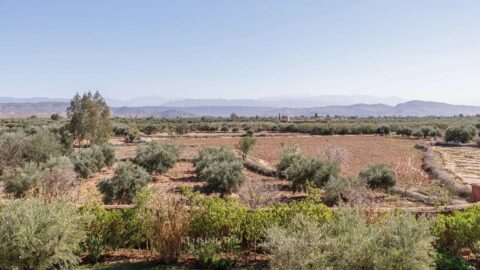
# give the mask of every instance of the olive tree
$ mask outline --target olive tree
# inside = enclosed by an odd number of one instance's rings
[[[445,132],[445,141],[450,142],[462,143],[466,143],[472,140],[476,134],[477,129],[473,126],[465,125],[461,125],[463,126],[459,126],[449,127]]]
[[[396,174],[394,170],[389,166],[385,164],[374,164],[366,167],[360,172],[359,177],[365,181],[371,188],[382,188],[387,189],[394,186],[396,183]]]
[[[241,159],[236,156],[234,152],[222,146],[218,148],[207,148],[200,150],[199,157],[195,162],[195,168],[197,175],[197,177],[206,181],[205,188],[208,192],[218,192],[222,196],[238,191],[244,181],[243,168],[243,163]]]
[[[133,202],[137,192],[146,186],[151,179],[151,175],[143,168],[130,162],[124,162],[126,163],[121,163],[115,171],[114,176],[110,179],[104,179],[99,182],[97,186],[103,195],[103,200],[106,204],[115,203],[128,204]]]
[[[153,142],[145,146],[139,146],[137,149],[137,155],[135,161],[135,163],[141,166],[151,173],[153,172],[164,173],[173,167],[176,163],[179,155],[179,151],[175,144],[169,143]]]

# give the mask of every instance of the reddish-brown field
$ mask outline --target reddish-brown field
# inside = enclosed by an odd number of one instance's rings
[[[257,143],[250,154],[255,157],[262,159],[273,165],[279,160],[281,151],[282,144],[297,144],[306,156],[312,157],[323,154],[327,149],[331,148],[340,149],[344,156],[342,164],[342,170],[344,175],[357,175],[366,165],[376,163],[385,163],[391,165],[395,170],[398,176],[398,186],[413,188],[416,187],[427,187],[431,185],[431,182],[421,168],[421,152],[414,149],[414,145],[419,141],[399,138],[373,136],[296,136],[287,136],[257,137]],[[224,145],[233,149],[238,141],[238,137],[224,137],[202,137],[198,138],[186,137],[167,138],[163,137],[153,138],[153,140],[173,142],[183,149],[183,157],[190,157],[194,156],[199,148],[206,147],[216,147]],[[136,146],[127,146],[125,147],[120,147],[118,153],[118,157],[134,157]]]

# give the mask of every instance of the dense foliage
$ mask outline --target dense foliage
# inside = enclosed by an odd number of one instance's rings
[[[86,93],[81,96],[77,93],[70,102],[70,105],[67,109],[67,115],[70,121],[68,125],[68,128],[74,139],[81,145],[85,140],[92,144],[99,144],[106,143],[111,135],[112,131],[112,126],[110,118],[110,109],[103,98],[98,91],[93,94],[90,92]]]
[[[472,140],[475,136],[477,132],[477,130],[474,126],[468,125],[463,125],[459,126],[449,127],[445,132],[445,141],[450,142],[462,143],[466,143]]]
[[[396,174],[394,170],[389,166],[385,164],[374,164],[366,167],[360,172],[359,177],[365,181],[371,188],[380,188],[387,189],[394,186],[396,182]]]
[[[241,159],[236,156],[234,152],[222,146],[218,148],[204,148],[199,151],[199,158],[195,162],[195,168],[198,178],[205,180],[205,188],[207,192],[219,192],[222,196],[225,194],[229,194],[238,190],[244,181],[243,168],[243,163]]]
[[[75,170],[81,177],[86,178],[90,176],[93,173],[100,171],[104,167],[113,165],[115,158],[114,151],[112,147],[106,144],[101,145],[94,145],[88,148],[81,149],[77,152],[73,154],[71,158],[74,165]]]
[[[265,246],[269,249],[272,255],[271,264],[274,269],[393,269],[431,269],[433,265],[433,255],[434,250],[432,244],[433,238],[429,231],[429,222],[424,218],[417,219],[412,214],[402,213],[394,213],[386,216],[383,222],[374,224],[368,223],[363,215],[359,211],[349,209],[337,213],[333,219],[321,225],[305,216],[297,216],[291,226],[285,227],[274,226],[268,230]]]
[[[178,159],[179,151],[175,144],[169,143],[153,142],[145,146],[139,146],[137,149],[137,155],[135,161],[136,163],[144,168],[149,172],[152,173],[152,172],[165,173],[175,165]]]
[[[15,200],[2,205],[0,211],[0,264],[2,269],[37,269],[41,270],[56,269],[67,269],[78,264],[79,260],[76,253],[80,243],[85,237],[85,218],[77,213],[75,208],[62,201],[47,204],[36,200]]]
[[[146,186],[151,179],[151,175],[146,170],[139,166],[126,161],[125,163],[119,164],[115,171],[114,176],[110,179],[104,179],[98,183],[98,187],[103,196],[103,201],[107,204],[115,203],[126,204],[133,203],[136,193]]]

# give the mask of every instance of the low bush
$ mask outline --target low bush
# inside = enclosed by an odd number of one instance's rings
[[[98,183],[98,187],[102,194],[104,203],[109,204],[113,203],[128,204],[132,203],[137,192],[146,186],[151,179],[151,175],[141,167],[128,162],[126,162],[119,165],[115,170],[114,176],[110,179],[103,179]]]
[[[61,156],[62,152],[62,146],[56,136],[52,133],[45,131],[41,131],[37,133],[28,137],[27,138],[25,153],[25,156],[28,161],[38,162],[36,163],[46,162],[49,158]]]
[[[432,244],[433,238],[429,231],[429,222],[424,218],[416,219],[414,215],[399,212],[387,215],[386,219],[382,222],[373,224],[367,223],[365,217],[356,210],[341,210],[333,219],[321,225],[305,216],[300,215],[295,218],[290,226],[285,227],[273,226],[267,232],[267,239],[265,246],[271,252],[271,266],[276,269],[431,269],[433,262],[432,256],[434,252]]]
[[[194,161],[197,177],[206,181],[205,188],[207,192],[217,192],[221,194],[221,196],[235,192],[240,188],[244,180],[242,160],[236,156],[234,152],[222,146],[219,148],[208,148],[200,150],[198,159]]]
[[[137,155],[135,160],[136,164],[141,166],[151,173],[153,172],[164,173],[173,167],[176,163],[179,155],[179,151],[176,145],[169,143],[165,143],[153,142],[145,146],[139,146],[137,149]]]
[[[436,267],[437,270],[474,270],[475,268],[466,261],[461,255],[452,253],[448,251],[444,250],[439,250],[435,259]]]
[[[367,188],[367,183],[363,179],[354,177],[333,177],[326,183],[324,188],[325,194],[324,200],[327,204],[331,205],[335,204],[339,202],[345,202],[354,205],[369,204],[372,200],[371,201],[372,194]]]
[[[302,157],[302,155],[298,146],[299,145],[283,145],[281,150],[280,159],[276,165],[277,173],[279,177],[285,178],[287,177],[286,172],[287,169],[293,164],[295,160],[303,158]]]
[[[472,140],[476,134],[477,130],[474,126],[467,125],[464,125],[460,126],[456,126],[448,128],[445,132],[445,141],[447,142],[466,143]]]
[[[124,138],[126,143],[135,143],[140,141],[141,137],[140,130],[135,126],[130,126],[128,129],[127,134],[124,135]]]
[[[476,136],[474,140],[476,145],[480,147],[480,136]]]
[[[244,246],[253,247],[265,239],[267,229],[274,224],[283,227],[290,226],[294,217],[299,214],[307,216],[319,223],[323,223],[332,218],[332,211],[322,204],[309,200],[297,201],[289,203],[282,203],[274,204],[269,207],[251,211],[248,211],[246,207],[232,199],[225,199],[218,197],[201,197],[196,194],[188,193],[192,204],[195,206],[190,213],[189,231],[188,235],[192,241],[201,240],[214,240],[219,241],[218,245],[228,249],[233,247],[229,244],[243,244]]]
[[[0,176],[0,180],[4,183],[4,188],[5,192],[11,194],[15,197],[22,197],[26,196],[29,192],[33,192],[32,189],[37,188],[42,177],[42,172],[38,165],[34,162],[30,162],[25,164],[25,166],[21,167],[12,168],[10,167],[4,170],[3,174]]]
[[[76,255],[80,243],[85,237],[85,220],[84,216],[78,214],[75,208],[62,201],[47,204],[40,201],[32,200],[14,200],[7,203],[1,207],[0,222],[0,264],[3,269],[69,269],[78,264],[80,260]]]
[[[5,133],[0,135],[0,174],[5,167],[16,167],[22,165],[25,161],[24,157],[26,150],[26,136],[21,133]]]
[[[321,160],[317,158],[310,159],[302,157],[293,160],[292,164],[285,170],[286,178],[291,181],[293,190],[296,191],[300,191],[305,190],[308,184],[311,184],[316,187],[323,187],[329,180],[338,176],[340,172],[340,168],[338,163],[331,161],[327,161]]]
[[[412,136],[413,132],[413,130],[412,129],[408,127],[403,126],[399,128],[398,129],[396,133],[397,134],[403,136],[409,137]]]
[[[90,176],[93,173],[100,171],[103,167],[107,166],[111,166],[115,161],[115,154],[113,148],[106,144],[101,145],[94,145],[88,148],[82,149],[72,155],[71,159],[74,165],[75,170],[81,177],[86,178]]]
[[[437,216],[433,230],[434,234],[438,237],[437,244],[441,248],[455,252],[459,252],[463,248],[468,248],[475,252],[479,251],[478,243],[480,240],[480,206],[473,206],[464,211],[457,211],[448,215],[441,215]]]
[[[386,125],[381,125],[379,126],[378,126],[376,130],[376,134],[383,136],[389,135],[390,133],[390,126]]]
[[[37,163],[32,162],[26,163],[23,167],[11,168],[6,169],[0,179],[5,184],[5,192],[11,194],[15,197],[23,197],[27,195],[35,196],[39,196],[44,199],[49,200],[63,196],[74,183],[76,179],[76,175],[73,164],[68,157],[58,157],[56,158],[52,158],[46,163],[38,165]]]
[[[359,177],[365,181],[371,188],[380,188],[387,189],[395,186],[396,182],[396,174],[394,170],[389,166],[385,164],[373,164],[375,165],[370,165],[365,168],[360,172]]]
[[[117,123],[113,125],[113,135],[117,136],[121,136],[124,137],[128,134],[129,128],[126,124],[123,124]]]

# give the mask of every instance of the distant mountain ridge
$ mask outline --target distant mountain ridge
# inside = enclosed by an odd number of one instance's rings
[[[380,97],[365,95],[293,95],[291,96],[278,96],[266,97],[255,99],[236,99],[208,98],[204,99],[184,98],[168,98],[157,96],[150,96],[138,97],[127,100],[106,97],[106,99],[109,105],[113,107],[121,107],[125,106],[132,107],[159,106],[168,107],[194,107],[217,106],[236,106],[259,107],[271,107],[306,108],[325,106],[344,106],[364,103],[367,104],[384,104],[393,106],[406,101],[406,100],[396,97]],[[0,103],[25,103],[48,102],[69,102],[70,99],[60,98],[37,97],[25,98],[0,97]]]
[[[129,117],[144,117],[149,116],[173,118],[178,117],[210,116],[219,117],[226,117],[234,113],[243,116],[276,116],[280,115],[297,116],[312,116],[316,114],[320,116],[333,115],[366,117],[373,116],[450,116],[462,114],[467,115],[475,115],[480,114],[480,106],[453,105],[445,103],[414,100],[392,106],[381,104],[357,104],[345,106],[325,106],[306,108],[287,108],[256,106],[187,106],[183,107],[161,106],[125,106],[121,107],[111,106],[112,116]],[[0,103],[0,117],[13,117],[34,115],[43,116],[48,116],[54,113],[64,114],[69,102],[36,102],[32,103]]]

